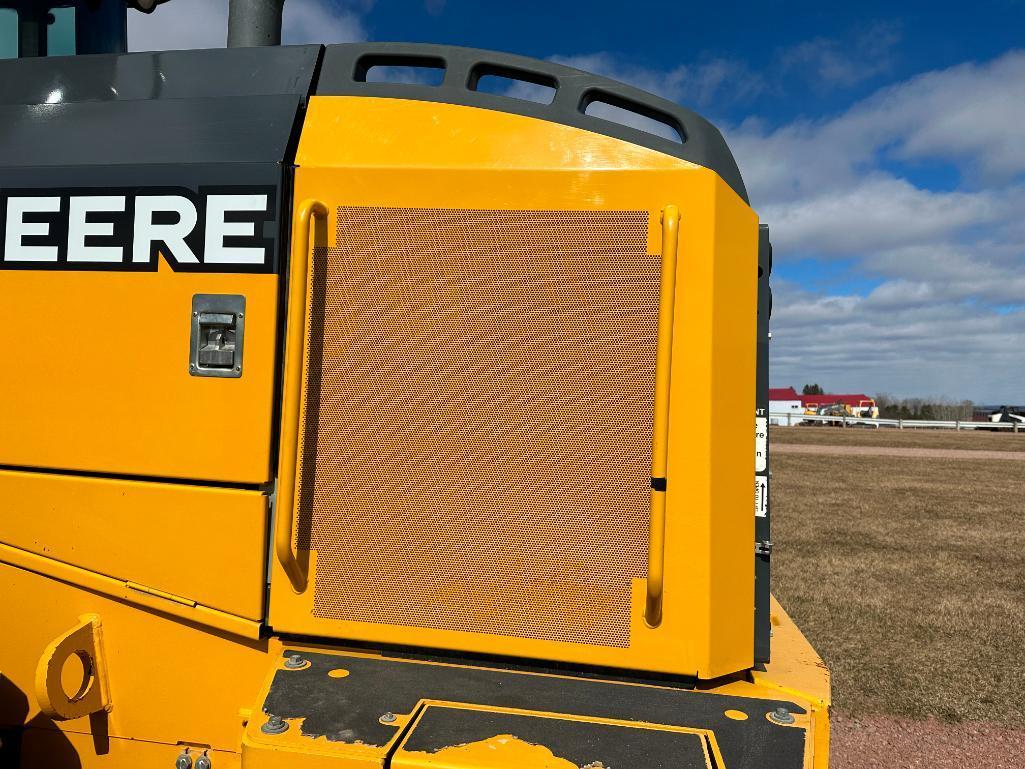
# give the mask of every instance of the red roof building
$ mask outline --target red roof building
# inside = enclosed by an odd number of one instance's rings
[[[793,387],[789,387],[785,388],[769,388],[768,393],[768,399],[771,401],[795,401],[800,400],[800,396],[796,392]]]

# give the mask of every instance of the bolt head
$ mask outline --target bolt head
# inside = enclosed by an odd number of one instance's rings
[[[261,731],[267,734],[280,734],[288,730],[289,725],[281,716],[275,715],[270,715],[268,721],[261,726]]]
[[[794,716],[790,713],[788,709],[784,707],[778,707],[769,714],[769,718],[773,721],[779,724],[793,724],[795,720]]]
[[[177,757],[175,764],[175,769],[191,769],[193,762],[191,757],[188,754],[184,753]]]
[[[296,653],[291,655],[284,661],[284,667],[291,669],[298,669],[307,666],[307,661],[300,654]]]
[[[397,718],[396,715],[390,712],[386,712],[380,716],[379,721],[384,724],[390,724],[395,722]]]
[[[212,769],[212,761],[207,755],[203,755],[196,759],[195,765],[195,769]]]

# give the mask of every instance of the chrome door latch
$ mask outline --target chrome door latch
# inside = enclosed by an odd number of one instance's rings
[[[195,294],[192,299],[192,306],[189,373],[194,376],[239,378],[242,374],[242,359],[245,317],[245,297],[240,295]]]

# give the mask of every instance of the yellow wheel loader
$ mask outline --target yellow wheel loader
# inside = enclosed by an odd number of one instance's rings
[[[0,61],[0,367],[0,763],[8,767],[146,769],[825,769],[828,763],[829,679],[821,660],[770,594],[769,475],[766,424],[771,247],[722,135],[699,115],[632,87],[552,63],[494,52],[431,45],[375,44],[280,46],[281,2],[232,0],[228,49],[125,54],[125,14],[166,11],[151,1],[0,2],[5,60]]]

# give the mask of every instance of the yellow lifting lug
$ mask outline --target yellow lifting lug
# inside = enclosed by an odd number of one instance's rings
[[[74,719],[101,711],[109,712],[112,708],[103,649],[101,620],[98,614],[86,614],[80,616],[76,626],[50,643],[43,652],[36,669],[35,682],[35,692],[40,709],[46,716],[59,721]],[[64,667],[70,658],[77,657],[82,665],[82,679],[75,693],[70,695],[66,692],[63,680]]]

